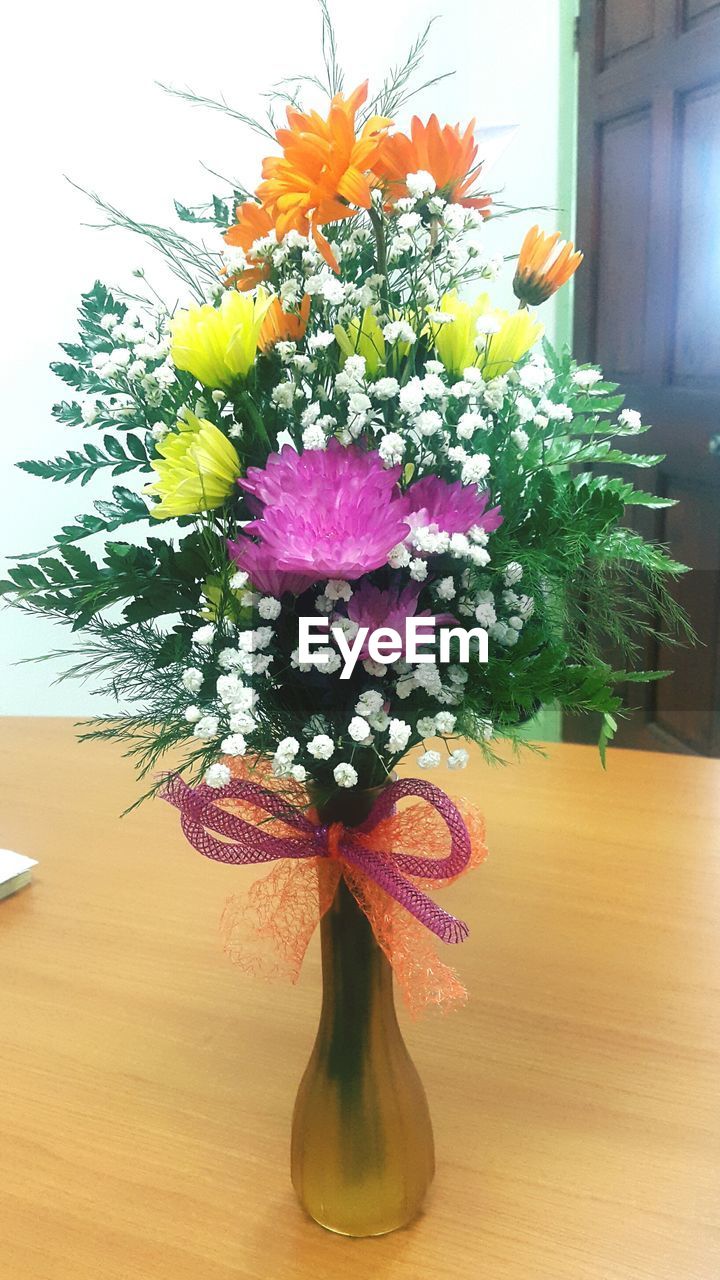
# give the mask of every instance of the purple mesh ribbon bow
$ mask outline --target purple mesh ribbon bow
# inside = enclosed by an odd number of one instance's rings
[[[339,857],[365,874],[445,943],[458,943],[468,938],[468,926],[440,907],[407,876],[428,880],[445,880],[456,876],[467,867],[471,854],[470,836],[459,810],[441,789],[419,778],[394,781],[380,794],[368,818],[358,827],[346,828],[340,823],[318,825],[281,796],[255,782],[235,778],[220,790],[202,784],[190,788],[178,774],[168,779],[161,796],[179,810],[183,832],[191,845],[206,857],[228,864],[256,864],[284,858]],[[444,820],[451,837],[451,851],[445,859],[426,858],[391,850],[380,852],[367,848],[357,837],[372,830],[380,821],[391,816],[399,799],[416,795],[431,805]],[[261,809],[299,832],[297,836],[277,836],[221,808],[219,802],[232,799],[241,800]],[[209,832],[217,832],[224,840]]]

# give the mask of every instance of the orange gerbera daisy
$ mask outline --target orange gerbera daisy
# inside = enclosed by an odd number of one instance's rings
[[[298,311],[292,312],[285,311],[278,296],[274,298],[265,315],[258,337],[258,346],[263,353],[276,343],[282,340],[298,341],[304,336],[309,318],[311,299],[309,295],[305,295]]]
[[[449,202],[480,210],[485,217],[489,215],[491,197],[470,194],[480,174],[482,162],[476,163],[478,145],[474,136],[475,120],[471,121],[462,133],[459,125],[441,127],[434,113],[425,124],[417,116],[412,119],[410,136],[400,133],[391,134],[383,141],[374,173],[387,184],[388,194],[392,200],[409,196],[406,176],[423,171],[429,173],[435,181],[438,192]]]
[[[225,241],[230,245],[241,248],[248,257],[248,267],[238,275],[232,277],[232,283],[242,290],[250,290],[268,278],[270,269],[269,264],[249,254],[251,247],[257,240],[267,236],[274,227],[273,219],[265,208],[254,201],[250,200],[236,207],[236,221],[224,234]]]
[[[364,125],[359,136],[355,133],[355,115],[367,98],[368,86],[366,81],[346,98],[338,93],[332,100],[327,120],[315,112],[303,113],[292,107],[287,108],[288,127],[277,130],[276,137],[284,151],[282,156],[266,158],[263,163],[263,180],[256,192],[273,221],[279,241],[291,229],[313,237],[325,261],[337,272],[338,264],[326,239],[318,230],[319,226],[354,216],[359,209],[371,206],[371,184],[369,176],[390,123],[386,117],[373,116]]]
[[[520,252],[513,284],[514,294],[526,305],[539,305],[545,301],[570,279],[583,260],[583,253],[575,250],[572,241],[561,241],[559,232],[549,235],[541,232],[538,226],[534,226],[526,234]]]

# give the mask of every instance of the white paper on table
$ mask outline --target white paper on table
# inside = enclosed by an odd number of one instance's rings
[[[0,849],[0,886],[30,871],[38,864],[36,860],[8,849]]]

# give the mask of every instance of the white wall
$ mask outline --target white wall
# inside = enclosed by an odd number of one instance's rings
[[[172,197],[197,204],[211,192],[214,184],[199,163],[253,186],[265,146],[238,123],[166,97],[153,83],[166,80],[256,111],[260,92],[281,77],[319,66],[319,20],[314,0],[276,0],[271,4],[209,0],[124,0],[121,6],[97,0],[68,0],[59,6],[12,5],[3,23],[8,58],[0,86],[5,177],[9,179],[0,214],[4,264],[0,309],[2,366],[0,448],[0,551],[8,553],[45,547],[57,528],[103,490],[100,481],[84,490],[34,479],[12,468],[17,458],[50,456],[77,442],[81,429],[58,428],[49,407],[67,392],[47,369],[60,340],[72,341],[78,294],[96,279],[125,283],[136,265],[153,266],[153,255],[141,242],[115,229],[100,233],[81,224],[95,220],[95,209],[63,179],[65,174],[143,220],[165,222],[172,217]],[[456,75],[418,100],[418,110],[456,121],[476,115],[480,124],[518,123],[520,133],[492,175],[513,204],[556,206],[569,200],[559,194],[560,29],[569,25],[566,0],[363,0],[358,5],[335,0],[336,27],[350,86],[402,59],[413,36],[440,9],[426,65],[428,75],[455,68]],[[103,709],[85,688],[67,684],[52,687],[52,666],[12,665],[20,658],[68,645],[68,631],[6,609],[0,612],[0,713],[82,715]],[[496,224],[498,250],[513,252],[534,214]],[[540,216],[549,229],[558,221],[551,212]],[[551,303],[544,318],[552,331],[554,322]]]

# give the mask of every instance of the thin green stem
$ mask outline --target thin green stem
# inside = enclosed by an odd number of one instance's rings
[[[376,208],[370,207],[369,214],[375,238],[376,248],[376,258],[378,274],[383,277],[383,284],[380,291],[382,301],[386,311],[389,306],[389,297],[387,247],[383,217]]]

